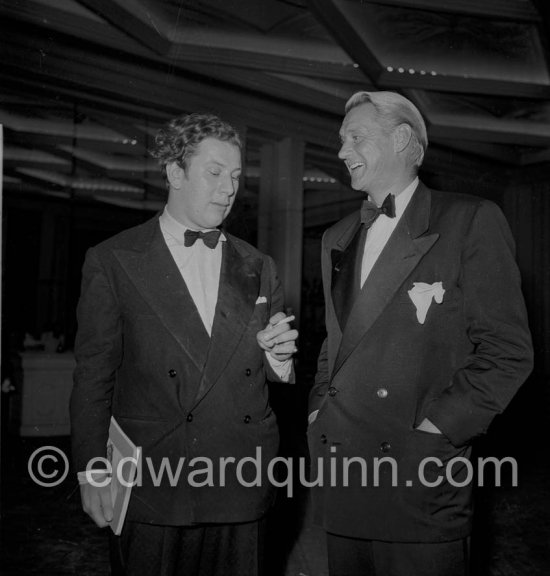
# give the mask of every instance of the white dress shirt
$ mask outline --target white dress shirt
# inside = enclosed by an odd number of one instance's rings
[[[378,258],[398,223],[414,193],[419,182],[418,176],[402,192],[395,196],[395,218],[390,218],[383,213],[378,217],[370,228],[367,233],[362,261],[361,272],[361,287],[363,286]]]
[[[196,306],[207,332],[211,335],[218,293],[222,256],[222,244],[226,239],[222,232],[219,241],[215,248],[208,248],[200,238],[190,247],[184,247],[184,235],[187,228],[172,217],[166,207],[159,219],[160,227],[169,250],[176,263],[184,281]]]
[[[214,249],[207,247],[202,240],[198,239],[191,247],[184,247],[184,234],[188,228],[173,218],[166,207],[159,219],[161,230],[168,247],[186,284],[207,332],[211,335],[218,294],[222,257],[222,242],[226,241],[224,234],[220,234],[220,240]],[[266,351],[266,356],[272,368],[280,379],[284,382],[293,380],[292,359],[281,361],[274,358]]]

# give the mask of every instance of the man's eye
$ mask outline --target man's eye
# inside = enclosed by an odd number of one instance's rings
[[[236,176],[232,176],[232,178],[233,180],[238,182],[240,179],[240,175]]]
[[[211,170],[209,172],[213,175],[215,176],[219,176],[220,175],[220,171],[215,170]]]

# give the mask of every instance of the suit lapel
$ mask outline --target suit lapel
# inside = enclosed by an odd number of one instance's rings
[[[338,237],[327,245],[328,259],[328,265],[325,266],[326,256],[323,254],[323,265],[322,269],[323,285],[325,287],[325,296],[327,311],[326,321],[328,330],[332,336],[328,342],[329,348],[328,352],[329,364],[329,368],[331,372],[341,342],[342,332],[332,295],[332,281],[336,280],[341,271],[342,260],[345,260],[345,255],[361,224],[360,219],[360,213],[357,212],[350,215],[349,220]],[[327,294],[326,287],[328,287],[328,292]]]
[[[364,245],[365,234],[360,226],[354,225],[355,232],[351,240],[342,251],[338,248],[331,250],[332,271],[331,278],[331,296],[335,311],[341,330],[344,330],[345,325],[349,316],[352,306],[359,292],[359,274],[361,258],[361,250]]]
[[[389,304],[402,284],[438,239],[440,234],[424,235],[429,227],[431,196],[430,191],[420,183],[407,208],[379,257],[352,308],[349,319],[345,327],[333,371],[334,375]]]
[[[238,346],[249,323],[255,308],[255,304],[259,294],[262,259],[241,254],[229,237],[223,244],[223,252],[218,297],[212,329],[211,342],[205,369],[195,401],[196,404],[204,397],[220,377]]]
[[[114,253],[139,292],[158,316],[166,328],[174,337],[201,373],[206,361],[210,339],[190,294],[178,268],[165,242],[157,219],[151,225],[150,233],[144,235],[144,245],[133,250],[119,249]]]

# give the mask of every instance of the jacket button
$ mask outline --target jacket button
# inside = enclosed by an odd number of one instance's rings
[[[377,390],[377,396],[382,399],[386,398],[388,395],[388,390],[384,388],[381,388]]]
[[[193,420],[193,414],[191,413],[190,412],[187,416],[187,422],[192,422]]]
[[[176,370],[172,369],[171,368],[168,372],[169,377],[173,378],[177,376],[177,374]]]
[[[250,415],[246,415],[243,420],[245,424],[248,424],[251,420],[251,419]]]
[[[322,434],[320,438],[322,444],[326,444],[327,442],[327,438],[325,434]]]
[[[246,376],[250,376],[251,374],[251,369],[249,368],[248,367],[245,371]]]
[[[386,453],[390,451],[391,449],[391,444],[388,442],[383,442],[380,444],[380,448],[382,452]]]
[[[330,387],[328,390],[328,392],[329,396],[334,397],[337,393],[339,391],[335,388],[334,387]]]

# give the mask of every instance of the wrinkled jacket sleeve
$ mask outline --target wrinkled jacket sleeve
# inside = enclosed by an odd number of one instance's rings
[[[469,339],[474,345],[474,350],[454,374],[452,380],[442,394],[427,406],[426,416],[457,446],[463,445],[486,431],[495,415],[502,412],[532,370],[533,356],[531,339],[521,287],[519,271],[515,261],[515,249],[512,236],[504,216],[498,207],[491,202],[481,201],[469,227],[462,254],[460,285],[464,295],[464,313]]]
[[[75,344],[76,368],[74,374],[74,383],[70,404],[71,430],[74,467],[79,471],[86,469],[88,462],[95,457],[104,457],[110,421],[113,391],[116,371],[122,360],[122,324],[119,304],[97,250],[93,248],[88,251],[83,268],[81,294],[77,310],[78,331]]]

